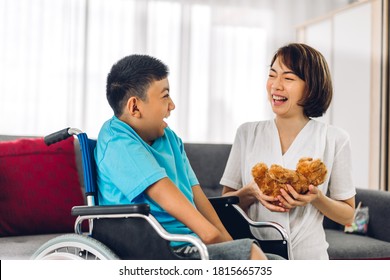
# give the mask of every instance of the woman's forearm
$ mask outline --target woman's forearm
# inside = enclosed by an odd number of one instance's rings
[[[355,198],[353,197],[344,201],[340,201],[334,200],[322,194],[321,194],[319,198],[313,201],[312,204],[314,206],[323,214],[330,219],[340,224],[344,225],[349,224],[353,222],[354,211],[355,205]]]
[[[225,196],[238,196],[240,201],[239,202],[239,206],[246,212],[250,206],[258,200],[254,191],[251,187],[245,187],[238,190],[235,190],[231,188],[224,186],[223,188],[222,195]]]

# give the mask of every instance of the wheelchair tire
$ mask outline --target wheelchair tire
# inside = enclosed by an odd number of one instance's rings
[[[119,259],[117,255],[105,245],[97,240],[87,236],[75,234],[66,234],[54,238],[48,241],[41,246],[33,255],[30,259],[53,260],[117,260]]]

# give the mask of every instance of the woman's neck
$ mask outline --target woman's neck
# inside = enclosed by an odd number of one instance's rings
[[[275,122],[275,123],[280,133],[280,131],[282,131],[290,134],[291,133],[295,134],[294,133],[298,134],[302,129],[309,121],[310,120],[308,117],[302,116],[291,118],[285,118],[277,116],[276,115]]]
[[[277,117],[275,119],[275,123],[279,134],[280,144],[281,144],[282,154],[286,153],[289,148],[299,133],[305,126],[309,121],[310,119],[306,117],[288,118]]]

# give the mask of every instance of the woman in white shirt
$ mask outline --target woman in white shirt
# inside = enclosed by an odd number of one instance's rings
[[[352,222],[354,212],[356,191],[352,184],[351,167],[351,148],[348,134],[339,128],[311,119],[322,116],[328,108],[332,98],[333,90],[331,78],[327,63],[321,53],[306,44],[289,44],[279,49],[272,58],[267,85],[268,98],[275,116],[274,120],[246,123],[239,127],[221,183],[224,195],[236,195],[240,197],[240,205],[252,219],[260,221],[274,221],[283,225],[290,235],[290,259],[328,259],[327,249],[328,245],[322,223],[324,215],[341,224],[347,224]],[[303,157],[320,158],[326,165],[328,172],[325,182],[318,187],[310,186],[307,194],[299,194],[289,185],[290,195],[282,189],[280,195],[276,197],[265,196],[254,182],[251,172],[252,166],[261,161],[268,165],[275,164],[295,170],[298,160]],[[253,230],[255,235],[265,238],[278,238],[278,232]]]

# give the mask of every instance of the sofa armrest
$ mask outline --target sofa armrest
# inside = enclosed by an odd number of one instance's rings
[[[390,211],[386,210],[390,204],[390,192],[388,192],[370,189],[364,189],[356,188],[357,193],[355,199],[357,205],[361,201],[363,206],[367,206],[369,209],[369,221],[368,225],[367,236],[380,240],[390,242]],[[324,217],[324,222],[323,224],[325,229],[329,229],[342,231],[344,230],[344,226]]]
[[[390,242],[390,212],[389,208],[390,202],[390,192],[368,189],[357,189],[356,204],[357,204],[361,201],[363,206],[367,206],[369,209],[369,219],[367,235],[373,238],[378,239],[384,241]]]

